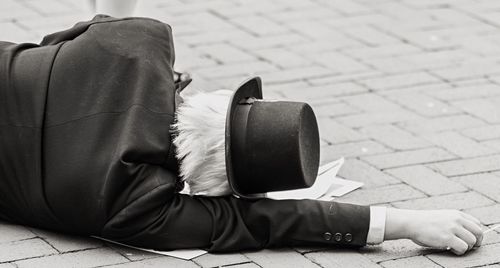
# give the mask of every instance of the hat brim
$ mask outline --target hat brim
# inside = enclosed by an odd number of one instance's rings
[[[235,116],[235,112],[238,105],[242,100],[252,97],[258,99],[263,99],[262,90],[262,82],[260,77],[254,77],[247,80],[242,84],[238,88],[233,94],[230,101],[226,118],[225,135],[225,153],[226,171],[230,187],[237,196],[250,198],[250,196],[244,195],[240,189],[239,190],[236,181],[235,183],[234,168],[232,154],[232,142],[231,142],[233,122]]]

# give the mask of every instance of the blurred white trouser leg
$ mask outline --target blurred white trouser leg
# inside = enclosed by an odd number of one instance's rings
[[[133,16],[137,2],[137,0],[92,0],[95,1],[95,13],[109,15],[115,17],[124,17]]]

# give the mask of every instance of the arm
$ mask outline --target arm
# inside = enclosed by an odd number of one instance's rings
[[[113,240],[137,246],[162,250],[201,247],[213,252],[221,252],[282,246],[341,245],[361,246],[365,244],[369,223],[369,207],[331,202],[304,200],[300,201],[290,200],[277,201],[268,199],[244,200],[230,196],[222,197],[193,197],[174,193],[174,183],[166,183],[159,186],[138,198],[131,198],[131,202],[124,201],[128,204],[113,216],[104,227],[101,236]],[[175,181],[174,175],[162,169],[150,174],[162,175],[162,181]]]

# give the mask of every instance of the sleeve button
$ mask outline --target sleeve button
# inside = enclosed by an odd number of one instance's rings
[[[327,241],[330,241],[332,237],[332,234],[330,232],[326,232],[323,234],[323,238]]]
[[[351,242],[353,238],[352,235],[353,234],[347,233],[346,233],[344,237],[344,240],[349,243],[350,242]]]
[[[334,236],[334,240],[338,242],[340,242],[342,239],[342,234],[340,233],[336,233]]]

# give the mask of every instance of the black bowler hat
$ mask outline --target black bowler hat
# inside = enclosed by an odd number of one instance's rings
[[[251,197],[255,194],[277,191],[304,188],[312,186],[317,176],[319,164],[319,138],[318,127],[315,115],[311,107],[307,103],[284,101],[270,101],[262,100],[262,83],[260,77],[254,77],[241,85],[234,93],[229,105],[225,131],[226,135],[225,140],[226,167],[229,184],[236,195],[243,197]]]

